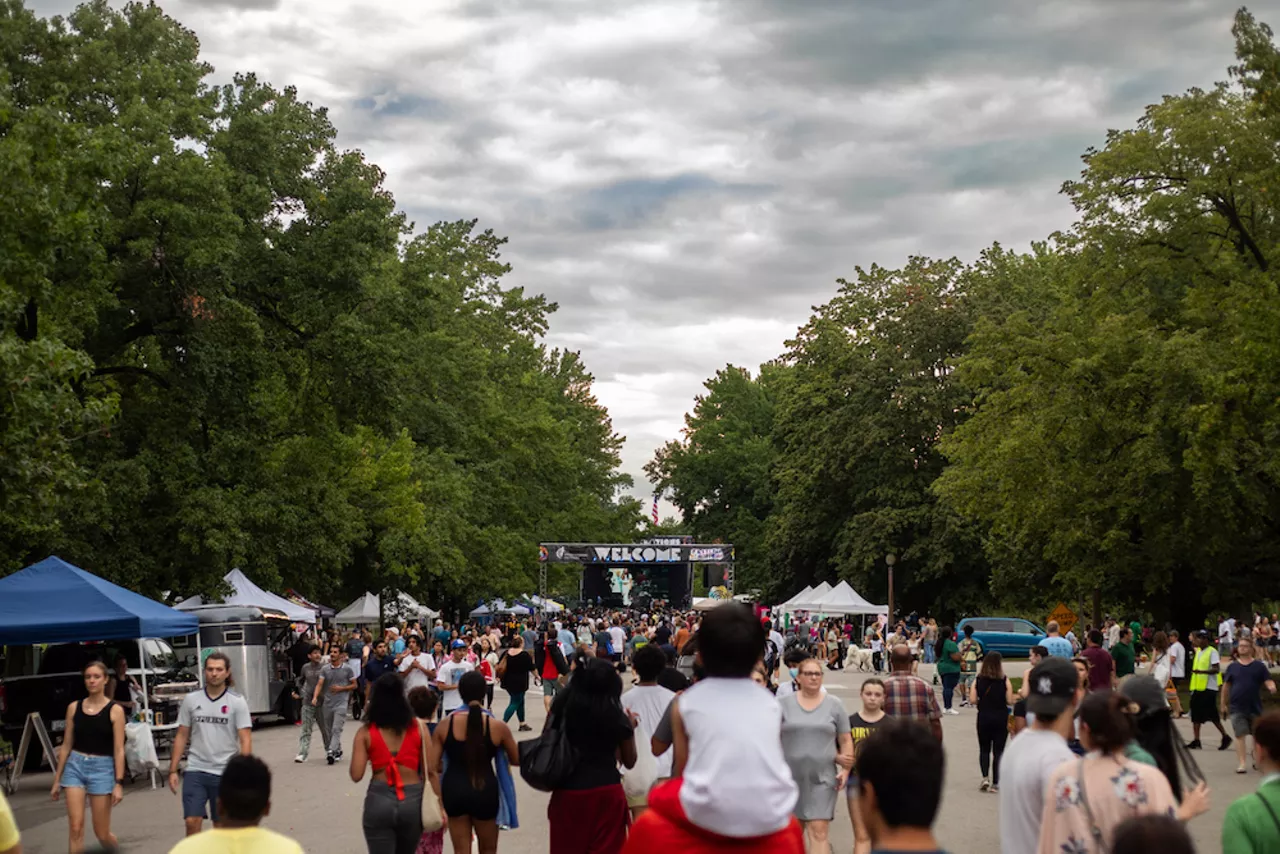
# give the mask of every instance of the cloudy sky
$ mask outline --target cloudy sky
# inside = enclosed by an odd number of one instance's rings
[[[858,264],[900,265],[910,253],[969,258],[994,241],[1021,248],[1072,221],[1058,187],[1079,172],[1079,154],[1113,127],[1127,127],[1159,96],[1224,79],[1232,56],[1229,0],[390,0],[169,0],[160,5],[197,33],[220,81],[247,70],[329,108],[343,146],[360,148],[385,169],[399,204],[418,222],[473,217],[508,237],[513,281],[558,301],[549,343],[582,351],[618,429],[627,436],[624,464],[646,496],[642,467],[658,444],[677,436],[703,380],[727,362],[754,367],[780,353],[785,340]],[[1280,24],[1280,0],[1250,3],[1261,19]],[[43,13],[67,12],[70,0],[27,0]]]

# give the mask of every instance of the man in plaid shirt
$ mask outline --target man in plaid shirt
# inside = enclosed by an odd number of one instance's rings
[[[941,710],[932,688],[927,682],[911,674],[913,661],[908,645],[900,644],[893,647],[890,658],[891,674],[884,679],[884,711],[893,718],[917,721],[927,723],[936,738],[942,742]]]

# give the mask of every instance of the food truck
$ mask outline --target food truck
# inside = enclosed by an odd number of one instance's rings
[[[257,607],[218,604],[197,606],[187,609],[199,619],[199,633],[175,644],[181,654],[190,654],[198,664],[202,685],[204,660],[213,652],[221,652],[231,660],[232,688],[245,699],[254,718],[276,715],[290,721],[297,720],[297,706],[293,697],[295,675],[291,661],[285,651],[294,641],[293,625],[280,613]]]

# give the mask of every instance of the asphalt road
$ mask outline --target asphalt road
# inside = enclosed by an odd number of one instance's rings
[[[365,785],[351,783],[343,765],[327,766],[317,751],[318,734],[313,741],[312,759],[305,764],[295,764],[297,729],[292,726],[267,724],[254,731],[254,751],[268,762],[274,771],[272,811],[265,824],[300,841],[308,852],[359,852],[365,850],[359,823]],[[948,763],[943,806],[935,829],[943,846],[956,854],[987,854],[999,850],[998,797],[980,792],[974,713],[964,709],[959,716],[944,716],[944,739]],[[128,787],[124,801],[113,813],[113,826],[127,854],[163,854],[182,837],[183,827],[179,798],[164,788],[152,792],[144,782]],[[67,851],[65,807],[49,802],[50,772],[24,776],[13,803],[27,854],[53,854]],[[1219,835],[1224,811],[1232,800],[1252,791],[1259,781],[1258,774],[1235,775],[1235,753],[1208,749],[1197,754],[1212,791],[1212,810],[1189,825],[1201,854],[1220,851]],[[546,796],[518,783],[520,829],[502,834],[501,852],[544,852],[547,847]],[[852,712],[857,710],[857,689],[867,674],[829,672],[826,685]],[[842,803],[833,826],[832,839],[835,852],[851,852],[853,839],[848,812]],[[543,720],[541,698],[530,692],[530,724],[539,729]],[[1020,676],[1026,664],[1010,662],[1009,675]],[[345,733],[348,745],[358,727],[349,721]],[[494,708],[505,708],[505,696],[499,689]],[[1180,721],[1187,738],[1191,738],[1189,721]],[[1206,745],[1217,745],[1217,739],[1205,737]],[[925,666],[923,676],[929,677],[933,668]]]

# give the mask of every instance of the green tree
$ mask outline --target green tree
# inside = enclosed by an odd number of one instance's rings
[[[1279,235],[1272,191],[1280,179],[1275,109],[1277,56],[1270,31],[1242,10],[1236,22],[1239,85],[1192,90],[1149,107],[1134,129],[1111,132],[1104,148],[1087,152],[1082,177],[1064,187],[1080,214],[1079,225],[1059,239],[1052,309],[1040,318],[1017,314],[979,328],[957,371],[963,380],[983,389],[975,415],[945,444],[952,463],[938,489],[968,515],[990,525],[995,547],[1022,557],[997,563],[999,586],[1051,585],[1072,592],[1098,589],[1114,602],[1151,602],[1188,625],[1198,623],[1205,608],[1245,603],[1276,571],[1280,473],[1274,452],[1280,413],[1280,300],[1272,267]]]
[[[326,111],[244,73],[227,86],[210,87],[195,37],[152,5],[87,3],[65,19],[39,20],[14,0],[0,0],[0,201],[12,215],[0,220],[0,382],[9,393],[0,405],[0,572],[53,552],[142,591],[216,592],[225,571],[239,565],[265,586],[290,585],[319,598],[342,599],[368,589],[403,588],[438,605],[462,604],[475,595],[532,591],[538,539],[620,538],[640,521],[637,502],[617,500],[621,441],[591,391],[592,379],[577,354],[548,350],[541,342],[555,305],[503,283],[502,239],[468,221],[434,224],[416,236],[383,184],[384,173],[358,153],[338,150]]]
[[[778,450],[773,472],[779,488],[768,532],[771,555],[790,589],[825,579],[845,578],[867,598],[883,602],[887,594],[885,555],[896,554],[897,604],[945,613],[972,608],[986,601],[987,567],[978,531],[936,498],[931,487],[945,465],[937,446],[941,436],[965,418],[972,395],[953,375],[950,362],[961,352],[972,325],[964,268],[959,262],[912,258],[903,269],[861,268],[853,281],[841,280],[839,294],[815,313],[790,344],[784,362],[790,368],[779,388],[774,437]]]
[[[745,369],[728,365],[705,383],[706,393],[697,397],[692,413],[686,416],[683,439],[660,446],[645,471],[662,492],[670,491],[687,529],[699,542],[723,542],[735,545],[735,586],[737,590],[766,589],[770,586],[769,560],[764,546],[764,527],[773,507],[774,488],[770,478],[774,452],[772,441],[777,379],[782,368],[766,364],[755,378]]]

